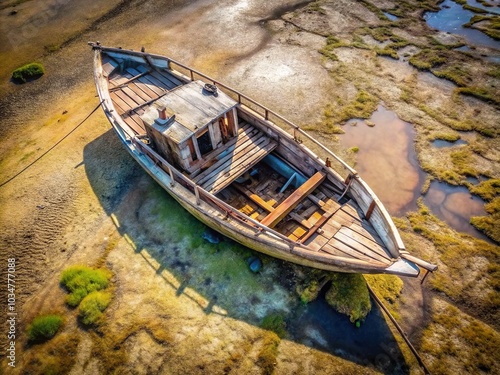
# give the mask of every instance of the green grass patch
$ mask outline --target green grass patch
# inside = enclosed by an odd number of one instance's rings
[[[444,132],[435,133],[432,139],[433,140],[441,140],[449,142],[455,142],[462,138],[460,136],[460,135],[456,133]]]
[[[377,55],[381,56],[385,56],[390,57],[396,60],[399,60],[399,56],[396,50],[393,49],[388,47],[384,47],[386,48],[375,48],[375,51]]]
[[[261,328],[266,330],[273,331],[277,336],[281,338],[285,337],[287,333],[286,328],[286,323],[282,314],[276,313],[272,313],[266,316],[265,316],[261,324]]]
[[[41,77],[45,72],[43,65],[39,63],[31,63],[20,67],[13,71],[12,75],[12,79],[17,82],[22,83]]]
[[[60,315],[51,314],[49,315],[42,315],[35,318],[27,328],[27,332],[29,341],[34,343],[47,341],[48,340],[55,336],[55,335],[63,323],[63,319]]]
[[[360,152],[359,151],[359,147],[355,146],[350,148],[349,147],[349,152],[354,153]]]
[[[467,306],[467,309],[491,324],[499,319],[500,298],[498,298],[498,292],[495,288],[500,284],[500,273],[487,273],[488,265],[497,264],[500,257],[500,247],[495,246],[467,235],[458,233],[452,229],[445,223],[435,217],[423,203],[421,197],[417,202],[419,209],[415,212],[409,212],[408,217],[413,231],[424,237],[432,243],[441,261],[446,267],[446,272],[436,272],[429,281],[433,289],[442,292],[455,303]],[[420,243],[416,242],[409,251],[418,255]],[[467,279],[462,275],[468,275]]]
[[[430,49],[423,49],[423,50],[414,55],[409,59],[409,63],[413,66],[420,70],[430,70],[430,69],[443,64],[447,61],[447,57],[445,51]]]
[[[469,71],[466,70],[463,66],[459,65],[453,65],[447,66],[445,68],[437,70],[433,69],[432,72],[434,75],[440,78],[446,79],[456,84],[461,87],[467,86],[472,83],[473,79]]]
[[[479,196],[485,200],[490,201],[494,199],[500,195],[500,179],[489,179],[485,181],[480,182],[477,186],[472,186],[469,188],[470,192]]]
[[[319,52],[329,59],[333,61],[338,61],[338,58],[333,51],[337,48],[341,47],[348,46],[348,44],[344,42],[341,41],[333,36],[328,36],[326,42],[326,46],[322,48]]]
[[[349,104],[342,109],[339,114],[339,121],[346,121],[350,119],[356,118],[360,118],[364,119],[369,118],[376,109],[379,103],[379,99],[365,90],[360,90],[357,95],[353,102]]]
[[[367,286],[365,280],[361,274],[334,273],[331,277],[332,285],[325,297],[327,302],[339,312],[348,316],[353,323],[359,320],[363,320],[371,310],[371,303]]]
[[[104,289],[109,286],[109,279],[111,278],[111,274],[108,270],[102,269],[95,269],[85,266],[72,266],[63,271],[60,282],[69,293],[66,299],[67,305],[74,307],[80,304],[80,303],[89,293]]]
[[[487,88],[474,86],[468,87],[460,87],[455,90],[455,94],[461,94],[470,96],[475,97],[481,100],[500,106],[500,98],[499,98]]]
[[[81,302],[79,306],[79,317],[81,322],[86,325],[93,325],[98,323],[102,316],[104,311],[110,303],[112,297],[111,293],[103,291],[93,291],[84,298]]]
[[[259,352],[257,359],[257,364],[262,370],[261,375],[269,375],[273,374],[276,364],[278,354],[278,350],[281,339],[274,333],[270,333],[264,336],[262,346]]]
[[[461,149],[451,152],[450,155],[451,160],[454,166],[454,170],[459,174],[465,176],[469,176],[476,177],[480,174],[474,167],[475,164],[472,151],[469,148],[463,147]]]

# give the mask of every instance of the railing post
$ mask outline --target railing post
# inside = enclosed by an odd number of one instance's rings
[[[194,77],[193,70],[190,69],[190,75],[191,81],[194,81]]]
[[[265,119],[268,120],[269,118],[269,113],[268,109],[265,109]]]
[[[196,198],[196,204],[199,205],[200,205],[200,196],[199,194],[198,185],[195,185],[194,188],[194,190]]]
[[[167,166],[171,180],[170,185],[172,187],[176,186],[175,185],[175,178],[171,168],[168,166]]]
[[[241,95],[242,94],[238,93],[238,103],[241,104]]]

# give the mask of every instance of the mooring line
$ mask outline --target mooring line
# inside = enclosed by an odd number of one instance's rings
[[[24,172],[41,159],[51,151],[58,145],[78,128],[100,107],[104,100],[102,100],[83,120],[68,133],[62,138],[47,150],[41,155],[32,162],[25,167],[14,175],[2,183],[0,184],[0,188],[2,187],[16,178]]]
[[[374,298],[375,302],[379,305],[392,322],[401,335],[408,346],[416,358],[419,364],[424,371],[425,375],[430,375],[430,372],[424,363],[422,359],[417,351],[410,341],[401,327],[389,311],[384,305],[368,284],[367,285],[370,295]]]

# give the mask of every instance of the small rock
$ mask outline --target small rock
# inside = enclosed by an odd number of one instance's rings
[[[207,228],[203,234],[202,233],[202,238],[210,243],[215,244],[216,244],[220,243],[222,239],[222,235],[212,229],[207,227]]]
[[[259,258],[255,256],[251,256],[251,257],[247,259],[247,264],[248,264],[250,269],[253,273],[257,273],[261,271],[262,267],[262,262]]]

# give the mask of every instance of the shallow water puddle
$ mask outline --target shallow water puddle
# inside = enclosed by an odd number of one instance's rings
[[[441,182],[433,181],[428,192],[424,197],[424,202],[438,218],[448,223],[450,226],[458,231],[467,233],[481,239],[487,239],[487,237],[476,229],[469,223],[469,219],[474,216],[483,216],[487,214],[484,208],[484,201],[478,197],[471,195],[467,188],[463,186],[454,186]]]
[[[439,140],[434,140],[432,143],[433,146],[437,148],[441,148],[452,147],[457,145],[466,144],[467,142],[461,139],[458,140],[454,142],[443,140],[437,139]]]
[[[467,23],[476,14],[471,11],[462,8],[462,6],[451,0],[446,0],[440,4],[441,10],[437,12],[426,12],[423,17],[424,17],[430,27],[443,31],[452,33],[463,36],[470,44],[479,45],[500,49],[500,41],[497,41],[478,30],[471,28],[466,28],[462,26]],[[469,1],[470,5],[477,6],[474,2]],[[493,11],[488,9],[488,11],[494,12]]]
[[[341,145],[345,148],[359,147],[355,168],[381,200],[391,215],[396,216],[404,216],[407,211],[418,209],[416,202],[421,195],[420,191],[426,175],[420,168],[413,143],[414,137],[414,130],[410,123],[401,120],[396,114],[380,105],[369,120],[376,126],[368,126],[364,120],[350,120],[343,128],[346,133],[339,136]],[[473,227],[469,222],[472,216],[485,216],[484,201],[477,197],[472,197],[466,187],[459,187],[433,181],[424,199],[425,203],[437,217],[446,222],[454,229],[470,234],[478,238],[487,239],[487,237]],[[432,142],[434,147],[449,147],[456,144],[465,143],[462,139],[454,143],[443,141]]]
[[[359,147],[357,155],[357,163],[355,168],[382,201],[391,215],[402,216],[409,210],[416,209],[416,201],[420,194],[420,190],[425,177],[418,164],[417,158],[413,143],[414,135],[414,129],[410,124],[398,118],[396,114],[380,105],[369,120],[376,125],[371,127],[361,120],[351,120],[343,127],[345,134],[340,135],[340,142],[344,148]]]

